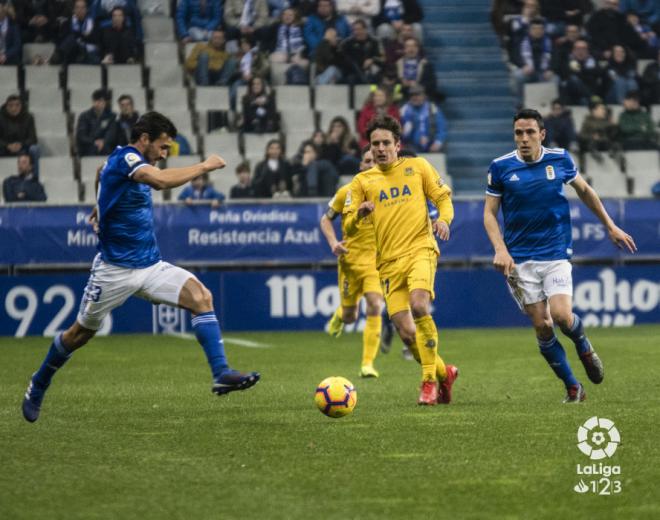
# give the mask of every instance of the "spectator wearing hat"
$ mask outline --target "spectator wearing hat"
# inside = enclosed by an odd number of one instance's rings
[[[112,152],[114,145],[114,138],[116,134],[115,124],[116,114],[109,108],[109,94],[103,89],[96,89],[92,95],[92,107],[86,111],[80,114],[77,125],[76,136],[76,145],[79,156],[89,156],[106,155]]]
[[[409,89],[410,99],[401,109],[401,121],[402,131],[401,140],[402,146],[417,153],[434,152],[442,152],[447,134],[445,117],[438,106],[434,103],[428,100],[422,87],[416,86]]]

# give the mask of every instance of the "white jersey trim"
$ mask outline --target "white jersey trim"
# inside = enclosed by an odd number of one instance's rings
[[[486,195],[487,195],[500,198],[501,196],[502,198],[502,194],[498,194],[493,192],[487,191],[486,190]]]
[[[146,163],[142,163],[138,165],[135,168],[129,172],[128,176],[130,179],[139,168],[149,165]]]
[[[517,151],[515,150],[511,152],[509,152],[509,153],[493,159],[493,162],[498,162],[512,157],[517,154]]]

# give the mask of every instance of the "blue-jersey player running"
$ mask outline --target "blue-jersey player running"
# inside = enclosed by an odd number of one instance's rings
[[[572,311],[572,283],[570,258],[572,254],[572,233],[569,205],[564,192],[564,184],[570,184],[584,204],[595,214],[607,229],[610,239],[619,247],[635,253],[636,247],[632,237],[614,224],[596,193],[579,174],[572,158],[565,149],[546,148],[541,145],[545,134],[542,116],[535,110],[523,109],[514,116],[514,138],[517,150],[496,159],[490,165],[484,212],[484,225],[495,252],[493,265],[506,276],[512,294],[521,308],[530,318],[536,334],[541,353],[555,373],[565,383],[567,394],[564,402],[572,403],[583,401],[586,396],[583,386],[574,376],[567,360],[565,351],[554,333],[554,323],[572,340],[589,379],[596,384],[602,382],[604,376],[603,365],[586,336],[580,318]],[[505,231],[503,237],[496,218],[501,206]]]
[[[106,315],[133,295],[158,303],[173,305],[189,310],[193,315],[192,324],[197,339],[204,350],[213,375],[212,391],[219,395],[253,386],[261,378],[257,372],[242,373],[229,368],[225,354],[218,321],[214,311],[211,293],[193,274],[183,269],[162,261],[154,232],[151,187],[158,190],[180,186],[201,175],[225,167],[224,159],[216,155],[209,156],[205,161],[189,167],[160,169],[153,165],[166,156],[178,131],[169,119],[157,112],[149,112],[141,117],[132,128],[130,145],[117,148],[109,157],[100,172],[98,183],[96,217],[99,241],[98,253],[94,260],[76,321],[71,327],[56,336],[41,366],[32,377],[25,395],[22,408],[24,418],[32,423],[38,419],[44,396],[56,371],[64,365],[74,351],[87,343],[96,333]]]

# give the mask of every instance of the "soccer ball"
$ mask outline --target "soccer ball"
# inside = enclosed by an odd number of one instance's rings
[[[320,411],[327,416],[334,418],[344,417],[352,412],[357,402],[357,393],[352,383],[345,378],[337,376],[333,376],[325,379],[317,386],[315,394],[315,402]]]

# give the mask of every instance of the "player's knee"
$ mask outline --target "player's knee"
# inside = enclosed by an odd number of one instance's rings
[[[429,312],[427,301],[411,301],[411,310],[412,314],[415,319],[420,318],[430,313]]]
[[[548,318],[544,319],[539,319],[534,322],[534,326],[536,333],[537,337],[544,339],[549,339],[554,334],[553,327],[553,323],[551,319]]]
[[[204,286],[200,284],[197,290],[193,291],[191,295],[191,302],[192,311],[196,314],[207,312],[210,312],[213,308],[213,300],[212,293]]]
[[[377,316],[381,314],[382,307],[380,298],[367,298],[366,313],[369,316]]]
[[[552,313],[552,319],[555,324],[560,327],[561,330],[568,330],[572,324],[572,313],[559,312],[557,313]]]

